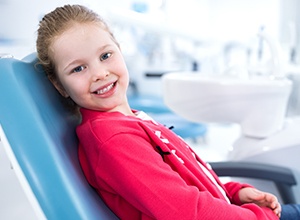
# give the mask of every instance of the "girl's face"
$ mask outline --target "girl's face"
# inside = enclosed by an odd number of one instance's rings
[[[62,95],[66,97],[70,96],[75,103],[82,107],[93,110],[104,111],[118,111],[127,115],[132,114],[127,101],[126,92],[129,81],[129,75],[123,57],[119,48],[112,39],[109,33],[101,28],[99,24],[89,23],[91,24],[76,24],[70,28],[61,35],[54,39],[51,49],[51,54],[56,66],[57,76],[60,83],[53,82]]]

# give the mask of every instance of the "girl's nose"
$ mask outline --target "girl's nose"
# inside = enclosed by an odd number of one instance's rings
[[[109,74],[109,71],[107,69],[103,68],[94,68],[92,71],[92,81],[104,80]]]

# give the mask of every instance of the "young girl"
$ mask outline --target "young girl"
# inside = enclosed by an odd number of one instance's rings
[[[167,128],[154,121],[144,113],[131,109],[127,101],[126,92],[129,82],[129,75],[118,43],[106,24],[97,14],[83,6],[75,5],[67,5],[58,8],[43,17],[38,30],[37,47],[38,57],[49,79],[57,89],[69,102],[76,112],[79,108],[82,119],[81,123],[77,128],[77,133],[79,140],[79,159],[84,173],[88,181],[114,213],[121,219],[156,219],[160,220],[224,219],[234,220],[239,219],[278,219],[281,214],[281,206],[274,195],[254,189],[251,185],[230,182],[223,185],[208,165],[200,159],[184,141]]]

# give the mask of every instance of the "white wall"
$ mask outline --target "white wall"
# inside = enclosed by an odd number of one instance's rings
[[[29,53],[34,52],[35,50],[36,31],[37,31],[39,21],[43,15],[58,6],[68,3],[81,3],[88,4],[83,0],[74,0],[70,1],[64,0],[53,0],[49,1],[45,0],[0,0],[0,53],[9,53],[13,55],[18,58],[22,58]]]

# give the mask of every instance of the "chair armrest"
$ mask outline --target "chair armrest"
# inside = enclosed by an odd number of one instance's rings
[[[230,161],[226,162],[211,162],[210,164],[218,176],[238,177],[253,178],[272,181],[274,182],[284,203],[296,203],[294,195],[292,191],[292,186],[297,184],[295,177],[291,169],[284,167],[266,164],[249,162],[233,162]]]

